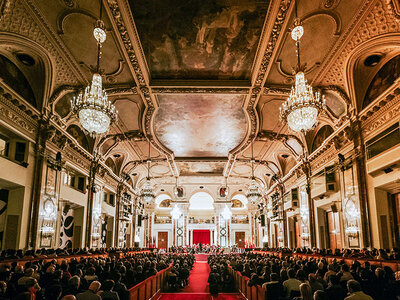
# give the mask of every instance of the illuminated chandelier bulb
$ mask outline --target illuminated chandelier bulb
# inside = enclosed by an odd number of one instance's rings
[[[100,20],[97,20],[93,32],[94,37],[99,44],[101,44],[105,42],[106,38],[106,34],[104,22]]]
[[[225,220],[229,220],[231,218],[232,214],[232,213],[228,206],[225,203],[225,206],[222,212],[221,213],[221,214],[224,219]]]
[[[117,118],[117,112],[114,105],[108,99],[108,95],[103,89],[102,84],[102,80],[99,69],[100,49],[101,45],[106,39],[106,35],[104,23],[100,20],[98,20],[95,25],[93,34],[99,46],[97,71],[93,75],[91,84],[87,86],[84,92],[75,97],[71,101],[72,112],[77,115],[83,128],[92,136],[100,135],[105,133],[109,130],[111,123],[115,122]]]
[[[294,23],[294,27],[291,32],[291,36],[293,40],[298,41],[300,40],[304,33],[304,29],[301,23],[300,19],[296,19]]]
[[[181,217],[182,212],[179,207],[175,204],[175,205],[172,210],[171,213],[172,218],[175,220],[179,219],[180,215]]]
[[[141,196],[142,198],[145,202],[149,203],[154,200],[155,196],[153,191],[154,189],[149,178],[148,177],[144,186],[143,185]]]
[[[251,203],[255,203],[259,200],[258,199],[262,197],[262,195],[259,189],[259,187],[255,180],[253,179],[252,179],[251,183],[248,189],[246,196],[250,201]]]
[[[298,60],[297,73],[295,76],[295,86],[291,88],[291,92],[287,100],[282,105],[280,109],[280,118],[282,122],[287,123],[290,128],[291,129],[296,132],[305,132],[311,130],[317,123],[319,112],[325,109],[325,99],[321,96],[319,92],[314,93],[312,87],[307,84],[304,73],[301,69],[299,54],[299,41],[305,31],[299,20],[295,20],[295,26],[291,33],[292,38],[296,41]]]

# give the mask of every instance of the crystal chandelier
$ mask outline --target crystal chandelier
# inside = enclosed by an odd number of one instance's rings
[[[180,218],[179,217],[182,215],[182,211],[181,210],[177,205],[176,203],[175,205],[170,213],[172,217],[172,219],[176,220]]]
[[[221,213],[221,214],[225,221],[226,220],[230,220],[231,216],[232,218],[232,213],[228,206],[225,203],[225,206]]]
[[[148,203],[154,200],[155,199],[154,188],[150,180],[150,166],[151,162],[150,155],[150,139],[148,142],[148,150],[147,169],[147,173],[146,182],[143,187],[142,190],[140,197],[146,202]]]
[[[114,105],[108,100],[107,93],[103,90],[102,83],[102,79],[100,73],[100,51],[102,44],[106,39],[105,26],[101,19],[102,13],[102,1],[100,1],[100,19],[96,22],[93,34],[98,44],[97,63],[96,71],[93,75],[91,84],[87,86],[83,93],[81,93],[76,97],[74,97],[71,101],[72,112],[77,115],[83,128],[92,136],[103,134],[108,131],[111,124],[117,120],[117,112]]]
[[[254,161],[253,144],[253,140],[251,143],[251,162],[252,174],[252,178],[251,183],[246,194],[246,196],[251,203],[256,203],[262,196],[258,185],[256,182],[254,174],[254,165],[255,159]]]
[[[295,80],[295,85],[292,89],[289,97],[280,109],[280,118],[282,122],[287,123],[290,128],[296,132],[305,132],[312,129],[316,125],[319,112],[325,108],[325,101],[324,97],[321,97],[319,92],[314,93],[312,87],[307,84],[303,70],[303,68],[300,63],[300,39],[304,33],[304,29],[299,19],[296,19],[291,35],[292,39],[296,41],[297,65]]]

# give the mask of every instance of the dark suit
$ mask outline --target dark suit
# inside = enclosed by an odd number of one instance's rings
[[[274,282],[268,282],[263,285],[263,286],[266,290],[265,295],[265,299],[272,300],[279,299],[284,296],[283,290],[283,286],[280,282],[276,281],[272,281]]]

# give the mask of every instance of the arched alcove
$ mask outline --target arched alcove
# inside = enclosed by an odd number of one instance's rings
[[[231,199],[232,204],[231,208],[234,209],[243,209],[247,208],[248,200],[246,196],[242,194],[235,194]]]
[[[0,33],[0,76],[5,82],[13,90],[39,111],[47,104],[43,101],[49,100],[53,82],[53,62],[47,50],[39,44],[23,36],[10,33]]]
[[[194,194],[190,198],[189,202],[190,204],[189,209],[192,210],[213,210],[214,208],[214,200],[212,196],[209,193],[205,192],[198,192]]]
[[[33,106],[36,108],[38,108],[37,102],[33,91],[27,79],[21,70],[10,60],[5,56],[0,54],[0,78],[12,89]]]
[[[321,127],[315,135],[313,139],[311,150],[311,153],[315,151],[318,147],[322,145],[322,144],[334,131],[332,127],[328,125],[325,125]]]
[[[71,99],[72,101],[74,97],[78,95],[78,93],[74,92],[70,92],[65,94],[59,99],[58,99],[54,106],[54,109],[57,114],[62,118],[64,118],[68,116],[71,111]]]
[[[83,131],[80,127],[74,124],[72,124],[67,128],[67,132],[74,138],[75,138],[78,143],[79,144],[86,150],[91,153],[91,152],[93,148],[94,141],[86,136]]]
[[[400,54],[392,58],[381,67],[372,80],[369,85],[365,96],[362,104],[362,108],[365,108],[367,106],[381,94],[391,86],[400,76]]]
[[[396,32],[382,35],[372,38],[356,47],[350,54],[346,62],[346,83],[349,93],[349,97],[352,101],[353,106],[359,111],[376,99],[376,96],[380,94],[390,86],[379,86],[379,82],[383,79],[384,83],[390,82],[393,77],[388,74],[385,76],[379,75],[379,79],[375,78],[383,67],[393,59],[400,54],[400,34]],[[396,69],[395,74],[400,72]],[[395,63],[394,60],[390,65]],[[371,86],[374,81],[375,83]],[[386,71],[381,72],[386,73]]]
[[[172,199],[170,195],[164,193],[157,196],[156,195],[155,201],[156,207],[162,209],[167,209],[172,208],[171,201],[172,203]]]
[[[111,157],[109,157],[105,162],[106,166],[107,166],[112,170],[114,174],[117,174],[117,168],[115,164],[115,163]]]

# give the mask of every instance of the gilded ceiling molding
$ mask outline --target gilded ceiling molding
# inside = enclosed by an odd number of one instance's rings
[[[365,110],[361,113],[360,119],[362,123],[362,128],[363,134],[367,136],[372,135],[381,127],[395,121],[398,121],[400,114],[400,86],[391,91],[387,94],[383,94],[370,106]]]
[[[386,2],[390,12],[391,12],[398,22],[399,20],[400,22],[400,5],[399,1],[395,0],[386,0]]]
[[[224,176],[228,176],[232,170],[234,163],[235,157],[249,146],[251,142],[256,136],[258,125],[258,116],[255,107],[258,100],[261,94],[262,86],[265,80],[268,67],[271,61],[271,59],[281,33],[283,25],[286,19],[287,13],[292,0],[284,0],[280,2],[279,10],[276,16],[272,30],[267,43],[267,47],[264,52],[260,66],[257,72],[257,76],[254,83],[246,109],[250,122],[250,131],[245,141],[238,147],[229,153],[229,160],[226,165],[224,171]]]
[[[30,37],[44,47],[53,57],[56,69],[54,72],[56,85],[67,84],[77,84],[80,82],[87,82],[87,78],[80,68],[75,59],[58,36],[47,22],[44,16],[40,12],[34,4],[32,0],[24,0],[20,1],[14,1],[15,5],[22,5],[18,8],[14,7],[12,14],[12,23],[16,22],[20,22],[20,25],[14,24],[6,31],[14,32],[15,28],[21,29],[19,33]],[[16,11],[21,13],[24,15],[16,15]],[[41,27],[37,25],[36,22],[40,23]],[[24,5],[21,3],[23,2],[27,3]],[[36,23],[34,20],[35,17]]]
[[[178,176],[179,172],[174,160],[173,153],[161,145],[156,139],[152,133],[151,124],[152,117],[155,111],[155,107],[152,98],[150,89],[146,82],[145,77],[142,71],[130,37],[125,22],[122,18],[120,8],[116,0],[108,0],[107,3],[112,15],[113,19],[118,30],[130,62],[135,74],[134,75],[139,85],[140,93],[139,93],[142,97],[146,106],[145,114],[143,118],[144,130],[147,137],[155,149],[166,155],[170,164],[171,170],[174,176]],[[137,37],[137,32],[135,31]]]
[[[282,76],[288,78],[286,79],[290,79],[290,82],[293,82],[293,78],[294,78],[296,74],[293,72],[289,73],[282,69],[282,62],[281,60],[277,60],[276,63],[277,66],[277,70]],[[312,72],[322,64],[320,62],[316,62],[313,66],[304,70],[304,74],[306,75]]]
[[[383,0],[365,0],[362,6],[358,12],[353,18],[354,21],[341,36],[328,52],[327,56],[323,59],[323,63],[319,71],[316,75],[314,81],[324,86],[334,85],[338,86],[344,90],[346,87],[345,65],[349,55],[360,44],[376,36],[391,32],[396,32],[400,31],[400,25],[388,11],[387,6],[382,3]],[[360,22],[363,18],[364,16],[364,20]]]
[[[81,88],[82,90],[82,86],[66,85],[62,85],[64,86],[59,86],[53,93],[49,99],[48,104],[48,105],[52,105],[57,102],[56,101],[67,93],[72,92],[78,92]]]
[[[37,123],[38,119],[33,119],[33,116],[28,114],[25,110],[26,107],[22,105],[19,107],[13,103],[13,99],[11,95],[7,93],[4,93],[4,90],[0,90],[0,115],[1,119],[20,132],[30,140],[35,141],[37,133],[38,127]]]
[[[264,141],[270,140],[273,141],[278,141],[282,142],[285,147],[296,157],[299,157],[299,154],[286,142],[290,139],[295,139],[303,149],[304,152],[304,146],[302,142],[297,136],[293,135],[278,133],[272,131],[264,130],[260,130],[257,136],[257,140]]]
[[[151,88],[152,93],[155,94],[179,94],[183,93],[185,94],[189,93],[210,94],[208,93],[217,94],[247,94],[250,92],[250,88],[227,88],[197,87],[190,88],[184,87],[162,87],[158,88]]]
[[[322,0],[321,3],[321,7],[324,9],[333,9],[337,7],[337,6],[340,2],[340,0]]]
[[[275,19],[271,34],[268,41],[266,50],[264,52],[260,68],[259,68],[255,82],[255,86],[260,87],[262,86],[265,79],[267,70],[280,35],[282,30],[283,25],[286,19],[287,13],[290,6],[292,0],[285,0],[281,1],[278,13]]]
[[[263,93],[265,95],[273,95],[271,94],[282,95],[289,96],[290,94],[291,88],[287,87],[273,86],[267,86],[269,87],[265,87]]]
[[[10,0],[0,0],[0,20],[1,20],[4,14],[8,12],[7,11],[9,8],[10,4]]]
[[[131,40],[128,33],[126,24],[122,18],[121,14],[120,9],[116,0],[107,0],[107,3],[113,17],[113,19],[119,32],[121,38],[128,55],[131,65],[135,73],[136,78],[140,86],[145,86],[147,85],[143,74],[141,69]]]
[[[61,0],[59,1],[67,7],[72,8],[75,6],[75,1],[73,0]]]
[[[113,95],[124,94],[131,94],[138,95],[138,92],[136,87],[135,86],[131,87],[121,87],[111,86],[113,87],[106,88],[106,91],[109,96]]]
[[[57,21],[57,33],[60,35],[64,34],[64,23],[68,16],[72,15],[73,14],[81,14],[87,16],[91,18],[95,21],[97,20],[97,17],[90,12],[85,10],[76,8],[77,9],[67,9],[65,10],[58,16]]]
[[[339,36],[341,32],[342,28],[341,19],[339,14],[333,10],[318,10],[311,12],[301,18],[303,22],[304,22],[310,18],[321,15],[324,15],[329,17],[333,19],[336,24],[336,29],[334,35],[335,36]]]

